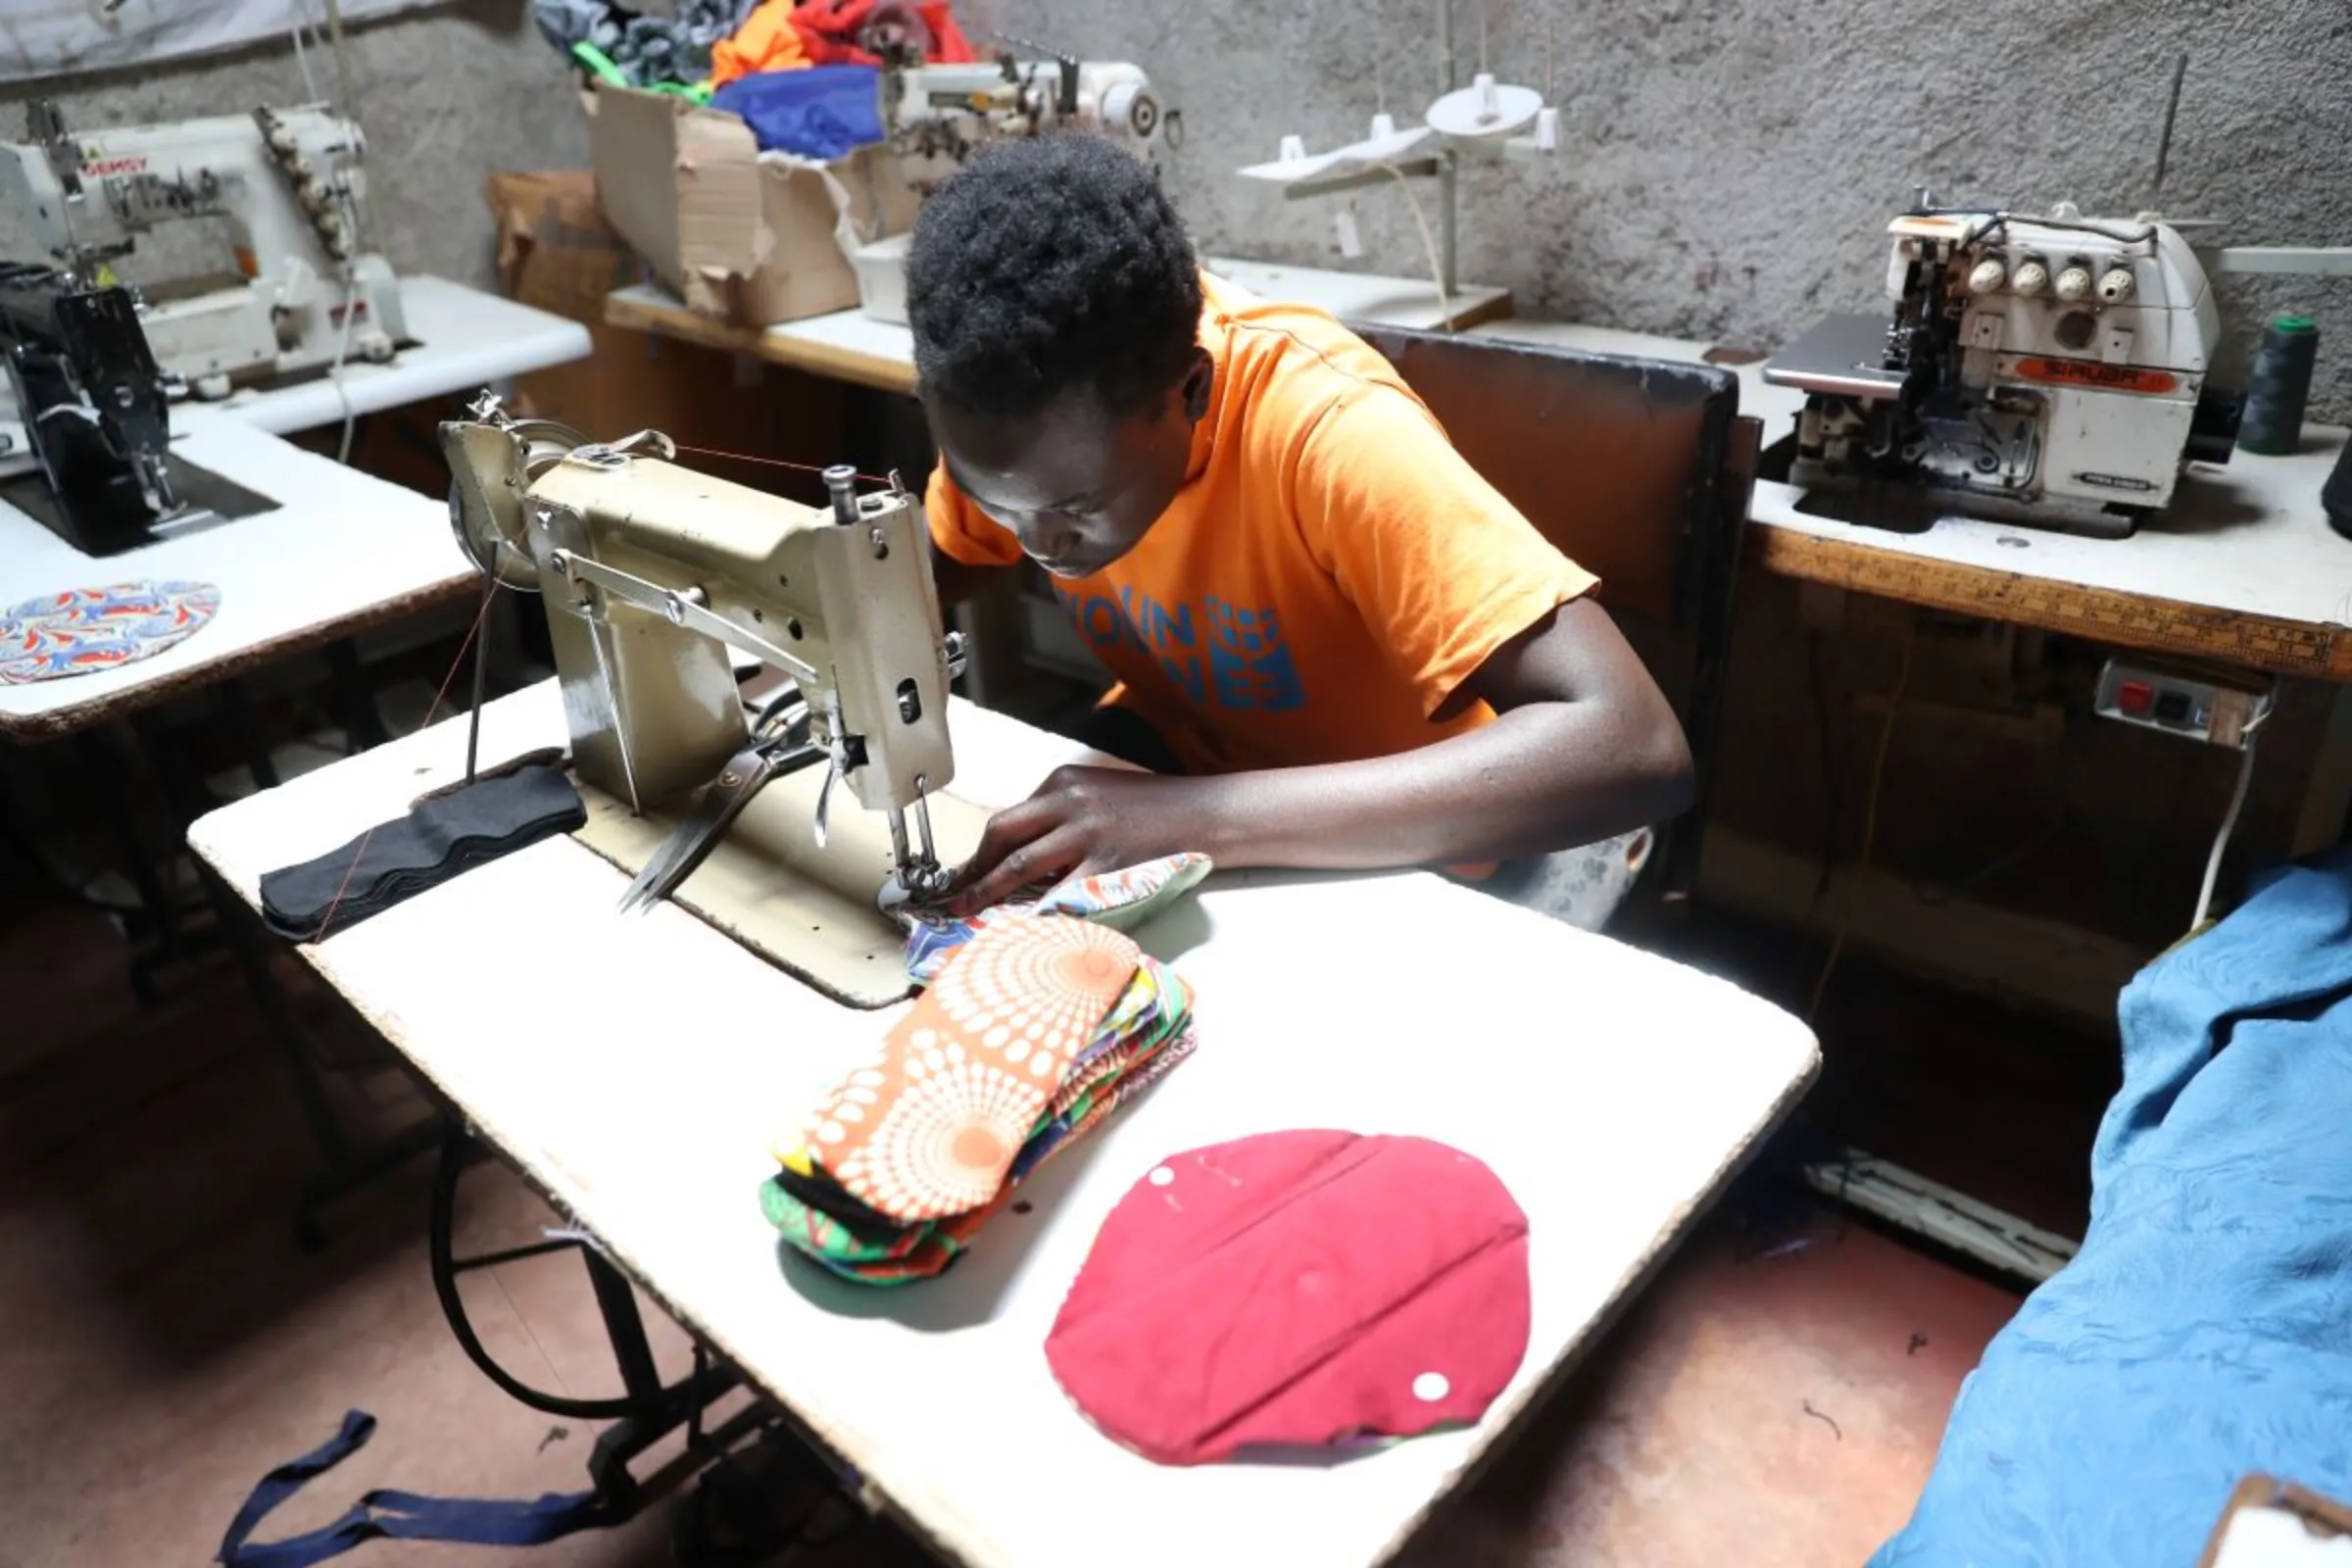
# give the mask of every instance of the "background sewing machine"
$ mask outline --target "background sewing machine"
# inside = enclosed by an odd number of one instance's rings
[[[170,453],[170,412],[163,379],[142,330],[132,295],[121,286],[87,286],[54,268],[0,263],[0,352],[32,468],[0,477],[0,500],[30,514],[87,556],[102,557],[272,508],[274,503]]]
[[[135,289],[139,322],[171,396],[225,397],[238,383],[322,371],[350,357],[381,363],[405,342],[406,328],[397,281],[383,257],[361,250],[365,140],[359,126],[314,106],[74,134],[52,103],[35,103],[28,109],[26,141],[0,145],[0,204],[59,270],[83,283],[117,283],[112,266],[168,225],[224,219],[233,234],[232,255]]]
[[[1022,61],[1007,55],[992,62],[965,65],[887,64],[880,74],[881,118],[892,153],[908,184],[924,194],[959,169],[975,150],[993,140],[1079,128],[1104,136],[1149,163],[1182,144],[1181,115],[1160,105],[1143,69],[1124,62],[1082,62],[1065,56]],[[861,311],[870,318],[900,325],[907,324],[903,269],[908,236],[902,234],[858,246],[851,255],[858,276]]]
[[[898,909],[943,888],[942,844],[959,858],[977,844],[986,814],[943,793],[955,775],[947,713],[959,644],[943,630],[919,502],[900,485],[860,495],[849,468],[827,470],[829,506],[817,510],[678,467],[669,438],[650,430],[607,446],[552,421],[511,418],[486,392],[464,418],[440,427],[458,541],[477,566],[507,586],[542,595],[568,723],[572,765],[590,816],[578,839],[635,878],[622,902],[633,906],[669,897],[820,989],[853,1005],[883,1006],[907,995]],[[729,648],[757,657],[791,682],[755,723],[747,718]],[[844,791],[863,809],[833,820],[834,796]]]
[[[1804,390],[1790,481],[1813,491],[1800,509],[1844,520],[1930,526],[1937,507],[2057,530],[2123,538],[2171,502],[2185,464],[2230,462],[2243,395],[2211,379],[2222,328],[2209,272],[2342,271],[2352,252],[2257,247],[2198,253],[2176,225],[2155,217],[2085,220],[2068,203],[2039,218],[1987,209],[1938,210],[1925,194],[1912,211],[1894,220],[1886,285],[1893,316],[1832,316],[1765,364],[1766,381]]]
[[[1939,211],[1926,202],[1893,221],[1887,286],[1894,317],[1839,316],[1821,323],[1765,365],[1765,379],[1806,391],[1791,480],[1837,496],[1857,487],[1916,485],[1964,511],[2045,526],[2122,537],[2170,500],[2184,461],[2228,462],[2243,398],[2207,378],[2220,336],[2219,313],[2201,264],[2179,232],[2155,220],[2084,220],[2067,207],[2036,219],[1991,211]]]

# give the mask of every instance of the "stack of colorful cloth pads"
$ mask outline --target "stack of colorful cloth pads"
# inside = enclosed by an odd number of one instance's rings
[[[1206,856],[1182,855],[1069,883],[962,920],[917,918],[908,940],[908,972],[924,990],[906,1015],[817,1103],[795,1146],[775,1152],[781,1169],[761,1187],[762,1209],[790,1246],[839,1275],[869,1284],[901,1284],[942,1273],[1038,1168],[1192,1053],[1192,994],[1175,972],[1145,955],[1126,932],[1189,893],[1211,869]]]

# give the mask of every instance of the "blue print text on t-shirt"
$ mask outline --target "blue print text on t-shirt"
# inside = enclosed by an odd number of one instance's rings
[[[1307,700],[1274,607],[1247,611],[1212,595],[1172,609],[1130,585],[1121,587],[1115,599],[1107,590],[1077,594],[1056,583],[1054,590],[1080,635],[1115,667],[1116,651],[1122,647],[1154,659],[1169,680],[1199,706],[1275,713],[1301,709]]]

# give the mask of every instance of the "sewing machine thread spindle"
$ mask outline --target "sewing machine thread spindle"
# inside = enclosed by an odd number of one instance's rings
[[[852,466],[835,464],[824,470],[823,477],[830,499],[835,520],[839,525],[854,526],[858,520],[858,509],[855,488],[857,473]]]

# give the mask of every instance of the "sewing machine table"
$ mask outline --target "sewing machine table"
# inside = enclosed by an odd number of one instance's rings
[[[142,580],[186,579],[216,584],[222,596],[215,620],[182,643],[150,659],[96,672],[0,689],[0,742],[37,742],[77,732],[302,649],[315,647],[477,590],[479,577],[453,540],[444,503],[307,453],[218,410],[176,410],[173,454],[280,503],[273,511],[93,562],[13,507],[0,506],[0,609],[57,591]]]
[[[1199,989],[1200,1054],[1034,1182],[948,1277],[894,1292],[825,1278],[781,1252],[756,1200],[775,1139],[893,1016],[839,1008],[672,905],[625,917],[616,907],[627,878],[576,843],[559,838],[488,865],[301,953],[314,969],[673,1313],[798,1417],[951,1559],[987,1568],[1279,1562],[1293,1568],[1381,1562],[1574,1360],[1811,1080],[1818,1052],[1796,1019],[1724,982],[1423,874],[1348,879],[1224,874],[1139,936]],[[1096,1434],[1058,1392],[1042,1355],[1046,1331],[1109,1206],[1163,1157],[1213,1141],[1298,1126],[1419,1134],[1450,1142],[1492,1163],[1532,1216],[1532,1349],[1511,1388],[1480,1426],[1334,1464],[1158,1468]],[[248,905],[264,871],[328,851],[462,770],[466,725],[455,719],[211,813],[191,830],[193,850]],[[983,805],[1014,802],[1078,748],[957,701],[958,792]],[[552,681],[485,709],[484,763],[563,741],[564,723]]]

